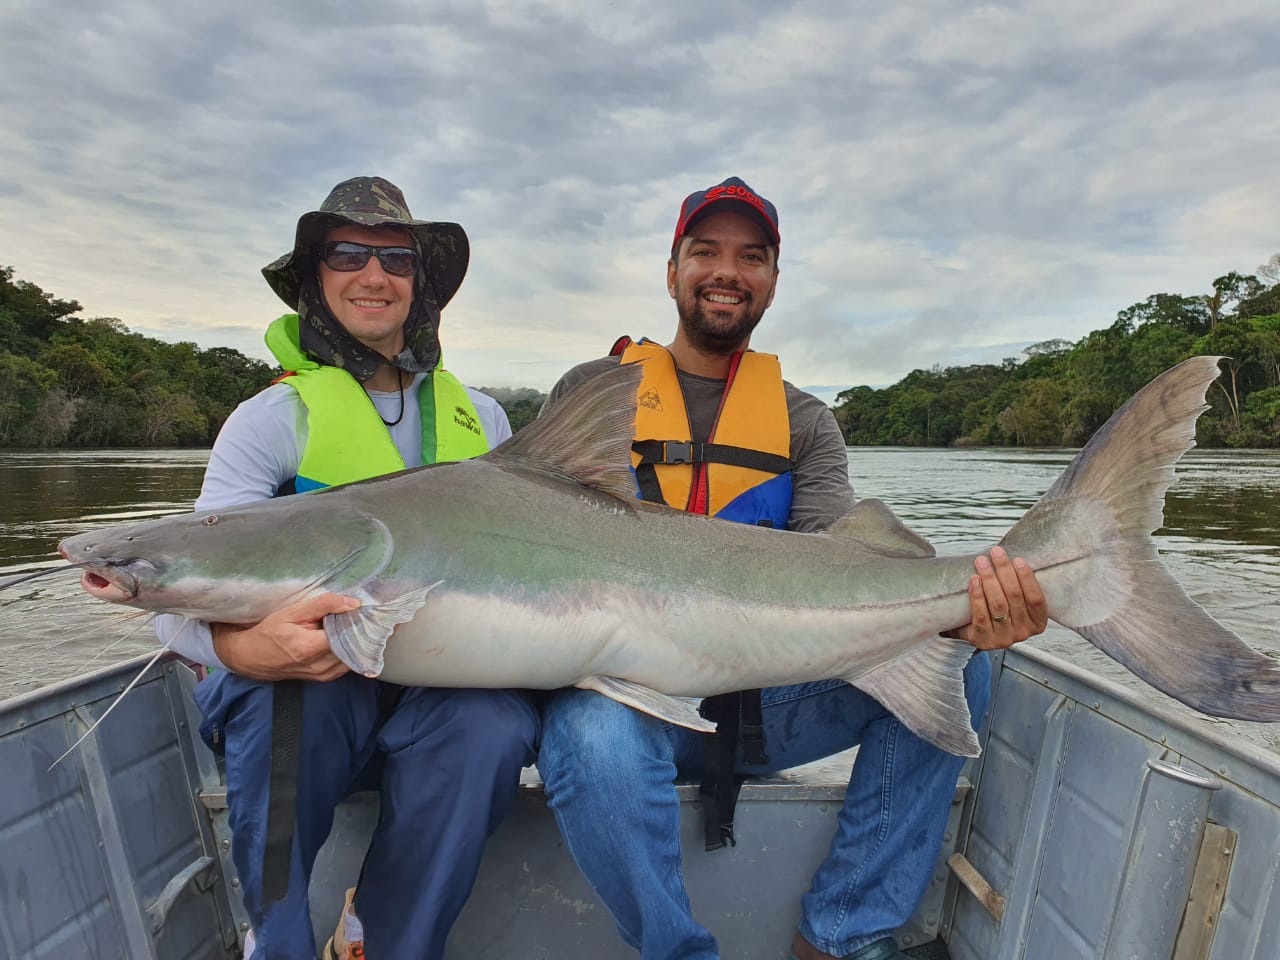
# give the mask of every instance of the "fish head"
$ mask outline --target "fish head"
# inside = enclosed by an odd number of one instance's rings
[[[384,568],[394,546],[387,527],[374,517],[353,511],[303,509],[303,501],[319,500],[319,494],[260,502],[221,510],[170,517],[90,531],[64,539],[57,548],[63,557],[82,568],[81,586],[94,598],[141,609],[227,623],[254,623],[286,604],[326,591],[353,591]]]

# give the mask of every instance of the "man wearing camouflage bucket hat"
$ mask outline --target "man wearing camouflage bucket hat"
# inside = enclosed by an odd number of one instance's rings
[[[404,688],[353,674],[330,651],[321,620],[359,605],[355,600],[328,593],[285,608],[250,628],[205,623],[180,631],[181,618],[162,618],[157,632],[182,654],[217,669],[196,690],[206,741],[225,756],[234,858],[252,928],[245,952],[256,960],[316,957],[306,891],[312,864],[331,827],[335,805],[355,789],[379,788],[383,810],[362,868],[323,957],[441,958],[448,932],[470,893],[486,837],[511,808],[522,767],[532,762],[539,731],[538,714],[520,691]],[[415,465],[474,457],[511,436],[507,416],[493,399],[464,386],[440,365],[439,314],[463,281],[470,255],[466,234],[458,224],[413,220],[401,190],[382,178],[358,177],[336,185],[319,209],[299,218],[292,250],[262,270],[270,286],[293,311],[271,323],[265,339],[286,376],[233,411],[215,442],[196,509],[205,510],[354,481]],[[280,732],[296,725],[301,731],[291,740]],[[281,756],[300,757],[294,770]]]

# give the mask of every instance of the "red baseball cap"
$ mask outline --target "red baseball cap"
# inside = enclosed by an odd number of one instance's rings
[[[740,178],[731,177],[714,186],[691,194],[683,202],[673,238],[673,251],[694,220],[718,208],[746,214],[757,219],[764,228],[773,245],[780,246],[777,210],[772,203],[758,194]]]

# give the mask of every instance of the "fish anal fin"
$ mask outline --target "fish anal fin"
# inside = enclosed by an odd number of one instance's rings
[[[631,450],[635,429],[637,391],[643,372],[640,364],[627,364],[605,372],[579,385],[504,444],[484,457],[498,466],[505,463],[575,482],[613,496],[631,505],[637,500],[637,487],[631,467]]]
[[[717,724],[702,717],[694,704],[659,692],[643,685],[620,678],[605,676],[592,676],[584,679],[575,684],[578,688],[595,691],[618,702],[659,719],[700,732],[714,732]]]
[[[857,502],[851,510],[833,524],[826,532],[831,536],[855,540],[879,555],[906,558],[930,558],[936,556],[936,551],[928,541],[907,526],[880,499],[868,498]]]
[[[395,627],[410,620],[425,603],[428,594],[444,582],[438,581],[423,588],[406,593],[389,601],[377,602],[367,595],[358,594],[363,604],[352,612],[327,615],[324,619],[324,627],[333,653],[355,672],[367,677],[378,677],[382,671],[386,643]]]
[[[918,736],[945,751],[957,756],[977,757],[981,751],[971,720],[964,689],[963,671],[975,649],[968,642],[939,638],[920,650],[898,658],[848,681],[876,699]]]

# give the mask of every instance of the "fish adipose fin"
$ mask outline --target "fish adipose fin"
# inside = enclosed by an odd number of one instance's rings
[[[362,600],[362,606],[351,612],[327,615],[324,619],[324,625],[331,649],[338,658],[355,672],[367,677],[377,677],[382,673],[386,643],[395,627],[410,620],[425,603],[428,594],[444,582],[438,581],[426,587],[404,594],[390,601],[380,603],[365,595],[357,594]]]
[[[1162,692],[1202,712],[1215,716],[1260,721],[1280,721],[1280,663],[1255,651],[1196,604],[1161,563],[1151,534],[1162,526],[1164,495],[1174,479],[1174,463],[1195,444],[1195,421],[1206,408],[1205,394],[1219,373],[1218,357],[1194,357],[1161,374],[1129,400],[1094,436],[1058,480],[1001,542],[1011,555],[1025,557],[1046,589],[1051,618],[1088,638],[1096,646]]]
[[[659,719],[700,732],[714,732],[717,724],[702,717],[693,703],[666,695],[635,682],[609,676],[592,676],[584,679],[575,684],[578,688],[595,691],[618,702]]]
[[[637,487],[631,467],[631,448],[635,432],[636,394],[643,372],[639,363],[624,365],[586,381],[557,402],[542,415],[484,458],[493,463],[523,467],[593,488],[633,505],[637,497]]]
[[[826,533],[831,536],[855,540],[866,546],[878,555],[914,559],[935,557],[936,552],[932,545],[921,536],[909,528],[880,499],[868,498],[857,502],[851,510],[827,529]]]
[[[959,756],[975,757],[982,753],[972,723],[964,689],[963,671],[975,649],[967,642],[940,638],[921,649],[879,666],[847,682],[874,697],[916,735],[946,752]]]

